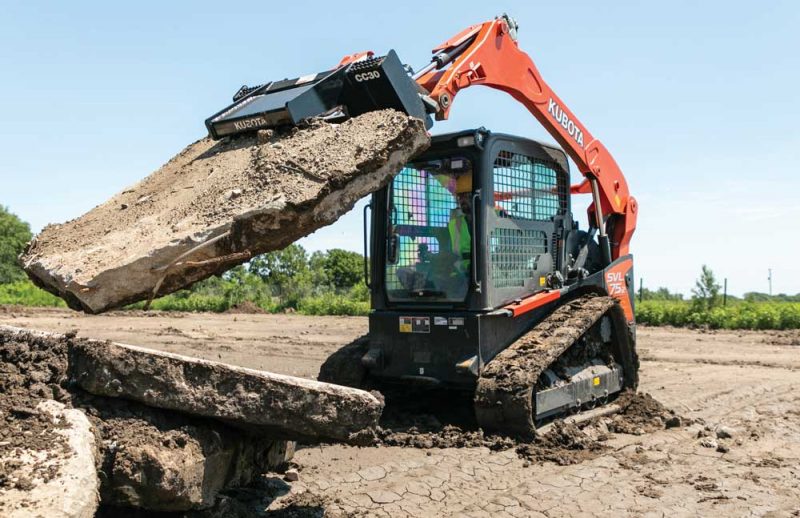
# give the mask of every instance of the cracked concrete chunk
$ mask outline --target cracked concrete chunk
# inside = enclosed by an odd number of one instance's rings
[[[429,138],[422,122],[392,110],[370,112],[338,124],[316,121],[266,142],[253,135],[217,142],[206,137],[190,145],[153,174],[78,218],[60,225],[48,225],[30,244],[20,260],[35,284],[65,299],[70,308],[97,313],[149,298],[155,292],[162,296],[229,269],[255,255],[282,248],[321,227],[332,224],[361,198],[385,186],[409,159],[429,146]]]
[[[295,482],[299,480],[299,473],[296,469],[292,468],[285,471],[284,479],[291,482]]]
[[[81,411],[67,408],[59,402],[48,400],[37,404],[36,410],[48,415],[56,425],[55,433],[63,437],[66,443],[64,450],[54,443],[53,451],[20,450],[13,458],[0,458],[0,465],[15,466],[12,472],[4,470],[3,476],[27,480],[25,484],[0,491],[0,515],[10,518],[20,518],[34,516],[42,516],[58,518],[92,518],[97,508],[99,482],[95,467],[97,452],[94,435],[90,422]],[[56,475],[45,481],[34,474],[42,468]]]
[[[285,465],[294,453],[294,443],[251,434],[215,420],[146,406],[129,400],[91,395],[68,381],[70,351],[79,343],[92,343],[74,336],[28,330],[0,325],[0,439],[0,516],[31,516],[29,510],[48,509],[32,516],[94,516],[98,487],[104,503],[163,511],[183,511],[211,506],[220,491],[245,486],[262,473]],[[42,399],[42,393],[59,394],[63,403]],[[88,444],[74,442],[78,439],[85,439]]]
[[[80,341],[70,348],[70,377],[83,389],[96,395],[126,398],[154,407],[211,418],[273,438],[310,441],[327,440],[357,442],[377,424],[384,404],[366,391],[219,363],[127,345],[95,341]]]
[[[716,428],[716,437],[720,439],[725,439],[734,438],[736,435],[736,430],[728,426],[723,425]]]
[[[162,410],[140,407],[136,416],[116,417],[104,416],[107,422],[113,422],[115,438],[112,444],[105,444],[102,470],[104,475],[101,493],[104,504],[145,509],[153,511],[183,511],[208,508],[213,505],[220,491],[248,485],[261,473],[274,466],[267,465],[274,450],[285,449],[285,441],[272,441],[250,436],[242,432],[209,420],[186,421]]]

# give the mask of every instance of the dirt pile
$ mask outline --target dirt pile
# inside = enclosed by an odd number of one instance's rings
[[[93,396],[77,389],[72,403],[87,413],[100,439],[102,456],[98,467],[102,482],[100,491],[103,504],[167,511],[178,511],[212,506],[221,490],[249,485],[259,474],[283,464],[284,458],[275,461],[274,454],[280,454],[286,443],[248,434],[220,423],[181,414],[167,412],[124,400]]]
[[[556,421],[551,429],[544,434],[537,436],[532,442],[519,444],[516,449],[516,453],[522,458],[538,463],[547,462],[553,462],[560,465],[569,465],[579,463],[597,456],[606,451],[607,447],[602,443],[608,438],[604,435],[590,434],[575,424]]]
[[[769,345],[790,346],[800,346],[800,330],[787,330],[783,331],[779,331],[765,332],[766,336],[761,340]]]
[[[227,376],[223,365],[154,352],[132,347],[76,338],[75,334],[60,335],[0,326],[0,418],[5,424],[0,430],[0,498],[10,490],[32,491],[64,474],[58,469],[72,454],[60,430],[63,425],[38,408],[43,403],[55,403],[54,399],[88,417],[98,452],[89,462],[98,471],[102,503],[163,511],[180,511],[212,507],[221,491],[248,485],[260,474],[279,467],[291,456],[294,445],[268,432],[272,427],[234,427],[222,421],[236,422],[230,409],[255,410],[283,418],[297,410],[297,401],[333,407],[321,410],[316,420],[324,425],[342,418],[341,429],[358,425],[359,415],[348,413],[347,404],[337,405],[340,388],[331,386],[332,394],[323,393],[326,385],[306,380],[295,386],[290,376],[279,376],[283,388],[290,387],[296,397],[284,399],[285,393],[260,386],[248,387],[248,381],[256,380],[269,384],[269,373],[231,367]],[[181,391],[175,386],[172,394],[158,396],[155,385],[139,384],[137,388],[176,407],[174,412],[116,397],[128,387],[123,367],[137,371],[148,354],[157,355],[155,370],[142,368],[153,382],[175,380],[185,389],[196,385],[193,376],[216,382],[198,387],[198,398],[178,409]],[[231,404],[224,416],[197,416],[186,412],[199,410],[201,401],[220,401],[219,390],[228,394],[224,399]],[[98,390],[100,396],[83,390],[88,373],[112,375],[107,381],[89,377],[101,386],[119,389],[113,394]],[[19,470],[27,451],[36,454],[35,463],[27,463],[23,476]],[[315,414],[307,405],[299,419],[315,420]],[[284,410],[284,414],[269,412],[269,404]],[[366,392],[344,389],[362,396],[375,399]],[[266,396],[262,399],[251,397],[257,392]],[[322,387],[322,392],[311,394],[316,386]],[[96,360],[89,365],[87,356]]]
[[[10,336],[3,334],[0,338],[0,416],[3,423],[0,430],[0,488],[30,489],[33,484],[31,477],[47,482],[60,474],[57,466],[53,467],[48,461],[71,455],[66,439],[56,431],[61,425],[54,422],[50,415],[37,408],[38,404],[49,399],[56,399],[63,402],[69,399],[62,387],[66,377],[66,346],[64,342],[72,337],[64,337],[64,341],[47,338],[32,340],[25,336]],[[42,453],[43,458],[32,465],[27,476],[15,476],[19,463],[18,459],[23,450]]]
[[[337,125],[316,120],[280,135],[268,132],[215,142],[207,137],[190,145],[154,173],[79,218],[60,225],[49,225],[33,240],[20,260],[35,283],[64,298],[72,308],[97,313],[159,294],[169,293],[248,260],[251,256],[284,247],[319,228],[333,223],[361,198],[385,185],[407,160],[430,145],[423,122],[392,110],[370,112]]]
[[[402,431],[396,431],[388,429],[381,429],[378,434],[378,445],[387,446],[398,446],[428,449],[435,448],[458,448],[485,447],[493,451],[503,451],[513,448],[519,457],[536,463],[553,462],[562,465],[574,464],[595,457],[607,449],[602,443],[606,438],[592,437],[576,425],[556,421],[550,430],[529,440],[522,440],[500,435],[486,434],[480,429],[466,429],[453,425],[445,425],[438,430],[423,431],[415,427]]]
[[[640,435],[669,427],[674,427],[682,425],[682,420],[674,411],[667,408],[649,394],[630,391],[625,391],[616,399],[616,404],[621,407],[621,411],[615,415],[607,425],[609,431],[613,432]]]
[[[515,438],[494,434],[488,434],[479,428],[469,412],[469,402],[465,396],[461,401],[456,395],[439,399],[390,398],[381,420],[381,426],[377,429],[375,445],[410,447],[423,449],[485,447],[493,451],[515,450],[519,457],[535,463],[552,462],[562,465],[574,464],[596,457],[607,450],[606,442],[610,437],[609,433],[622,433],[639,435],[674,426],[681,426],[681,418],[648,394],[625,391],[614,401],[622,410],[612,417],[601,417],[579,424],[557,420],[544,432],[530,439]]]

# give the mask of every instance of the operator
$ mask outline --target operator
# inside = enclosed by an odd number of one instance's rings
[[[457,258],[454,264],[457,271],[463,273],[468,273],[470,266],[470,258],[472,246],[470,233],[472,218],[471,196],[472,192],[472,173],[456,177],[456,198],[458,205],[450,211],[450,216],[448,224],[451,251]]]

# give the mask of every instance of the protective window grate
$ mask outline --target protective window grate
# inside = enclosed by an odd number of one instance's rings
[[[558,179],[558,166],[553,162],[547,162],[516,153],[501,150],[494,162],[493,180],[495,212],[500,217],[523,220],[550,221],[554,216],[566,213],[566,184]]]
[[[397,259],[397,263],[387,265],[386,287],[390,290],[396,290],[411,287],[407,285],[404,286],[398,274],[399,269],[411,267],[423,261],[420,256],[427,246],[427,252],[434,254],[439,252],[439,244],[437,239],[432,237],[421,237],[399,236],[398,242]],[[424,286],[424,280],[421,276],[411,282],[413,289],[422,289]]]
[[[446,238],[450,213],[456,206],[456,201],[448,188],[455,191],[455,179],[438,175],[411,167],[406,167],[392,180],[390,221],[398,238],[396,251],[397,259],[394,264],[386,264],[386,288],[391,291],[408,288],[409,280],[404,287],[398,274],[399,270],[411,268],[424,261],[425,253],[436,254],[441,250],[438,236]],[[414,288],[421,289],[422,285],[417,286],[415,281],[410,281]],[[420,283],[425,279],[419,276]]]
[[[455,179],[438,179],[427,171],[406,167],[393,180],[393,194],[392,221],[394,225],[407,225],[421,227],[447,227],[451,210],[457,206],[453,196],[441,182],[455,183]]]
[[[514,287],[521,287],[525,286],[525,280],[533,278],[538,256],[547,253],[547,236],[545,232],[536,230],[526,230],[503,228],[494,228],[490,235],[491,277],[493,285],[497,288]]]

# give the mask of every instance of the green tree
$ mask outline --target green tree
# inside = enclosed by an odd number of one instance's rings
[[[319,251],[314,251],[309,258],[309,267],[311,274],[311,280],[316,292],[318,293],[329,289],[332,283],[327,271],[326,272],[327,252]]]
[[[251,259],[248,270],[259,277],[270,286],[282,303],[295,307],[297,300],[311,292],[311,275],[308,262],[308,254],[302,246],[296,244],[292,244],[281,250],[267,253]]]
[[[341,291],[348,290],[363,280],[363,256],[358,253],[341,249],[332,249],[327,251],[324,259],[323,266],[328,278],[335,288]]]
[[[712,270],[707,266],[703,264],[701,274],[696,282],[695,287],[692,291],[694,300],[699,304],[703,306],[707,309],[711,309],[717,305],[719,301],[719,294],[722,286],[717,282]]]
[[[25,275],[17,261],[17,257],[22,251],[25,245],[32,237],[31,231],[29,225],[14,214],[10,212],[5,206],[0,205],[0,284],[10,283],[24,279]]]
[[[746,292],[743,297],[745,301],[754,302],[765,302],[769,301],[788,302],[800,302],[800,293],[794,295],[790,295],[782,293],[771,296],[769,294],[760,292]]]

